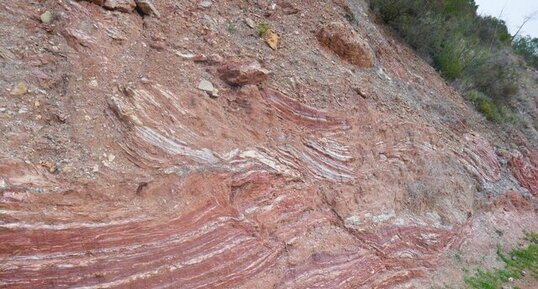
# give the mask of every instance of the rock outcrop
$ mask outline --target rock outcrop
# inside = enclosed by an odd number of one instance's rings
[[[160,13],[159,12],[151,1],[152,0],[135,0],[137,7],[143,14],[148,15],[154,15],[158,17],[160,17]]]
[[[328,48],[344,60],[352,64],[365,68],[370,68],[374,66],[374,54],[368,43],[363,38],[358,35],[350,25],[343,22],[332,22],[322,27],[317,34],[317,38],[322,45]]]
[[[230,85],[235,86],[240,86],[248,84],[258,84],[265,81],[269,77],[270,71],[266,69],[262,68],[261,64],[257,61],[244,62],[236,61],[232,61],[218,68],[218,70],[221,79]]]
[[[538,151],[531,151],[527,158],[519,152],[510,159],[509,163],[511,170],[515,177],[520,183],[524,187],[529,190],[530,193],[536,197],[538,196]]]
[[[227,1],[209,1],[209,7],[200,7],[200,1],[151,1],[161,17],[147,17],[139,1],[134,1],[137,13],[121,13],[84,1],[6,1],[0,1],[0,55],[2,62],[0,108],[0,287],[13,288],[344,288],[399,288],[462,287],[462,267],[475,266],[483,260],[495,260],[497,244],[513,245],[526,231],[538,231],[536,220],[536,160],[531,139],[512,144],[504,132],[491,127],[423,61],[364,16],[368,11],[364,1],[294,1],[292,6],[283,1],[254,1],[231,4]],[[270,49],[254,28],[243,22],[248,18],[265,23],[281,36],[279,50]],[[46,25],[38,19],[45,10],[59,16]],[[10,91],[23,81],[26,93],[11,95]],[[321,33],[302,28],[323,26]],[[350,12],[359,20],[346,22]],[[458,263],[452,256],[457,253],[463,255]],[[218,87],[219,98],[211,96]]]
[[[160,18],[160,14],[159,12],[151,0],[86,0],[86,1],[102,6],[107,9],[112,10],[128,13],[132,12],[137,8],[142,14],[147,15],[154,15]]]
[[[115,10],[128,13],[132,12],[136,8],[136,4],[134,0],[105,0],[103,4],[101,5],[106,8],[111,10]]]

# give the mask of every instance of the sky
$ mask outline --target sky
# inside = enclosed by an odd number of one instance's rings
[[[506,23],[510,33],[513,35],[517,30],[519,26],[523,23],[525,17],[538,10],[538,0],[475,0],[475,4],[479,5],[478,12],[481,15],[488,15],[503,19]],[[533,37],[538,37],[538,13],[537,11],[534,18],[525,25],[519,35],[530,35]]]

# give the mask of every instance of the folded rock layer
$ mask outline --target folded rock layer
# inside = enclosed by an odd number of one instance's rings
[[[36,4],[11,0],[0,2],[0,50],[2,57],[0,108],[0,288],[429,288],[433,286],[462,285],[461,267],[477,265],[484,255],[494,260],[498,243],[513,246],[525,231],[536,230],[536,157],[532,139],[519,135],[517,144],[505,144],[503,134],[484,125],[484,120],[423,61],[369,19],[366,3],[359,1],[202,1],[103,1],[41,1]],[[247,19],[257,25],[263,23],[280,36],[279,50],[272,50]],[[197,86],[204,79],[219,92],[211,97]],[[29,90],[23,95],[11,95],[9,89],[23,81]],[[41,23],[38,16],[48,10],[55,16],[50,23]],[[338,23],[338,37],[329,29]],[[112,2],[127,8],[110,8]]]

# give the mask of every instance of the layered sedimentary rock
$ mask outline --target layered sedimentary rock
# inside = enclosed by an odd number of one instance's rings
[[[512,172],[516,178],[521,184],[524,187],[529,190],[529,192],[535,196],[538,196],[538,152],[534,150],[535,151],[530,151],[527,158],[520,153],[515,154],[510,160],[509,163]]]
[[[368,10],[356,1],[343,6],[324,1],[271,5],[215,2],[201,10],[198,1],[152,1],[161,18],[109,11],[86,1],[43,1],[38,8],[63,15],[44,28],[33,16],[35,7],[19,0],[0,3],[0,14],[7,24],[23,21],[25,25],[6,25],[0,28],[0,47],[13,50],[0,84],[26,82],[30,89],[25,96],[0,95],[2,134],[0,141],[0,285],[9,288],[398,288],[423,288],[444,283],[459,285],[451,270],[461,273],[461,264],[448,263],[455,251],[495,254],[497,239],[488,238],[498,230],[506,230],[505,236],[522,234],[523,230],[536,229],[535,166],[532,152],[520,155],[502,154],[496,147],[504,145],[480,124],[480,119],[436,74],[406,48],[394,43],[366,19],[354,28],[377,41],[368,44],[379,51],[379,66],[367,71],[333,53],[325,53],[314,31],[297,33],[290,27],[318,27],[317,18],[344,21],[347,12],[359,16]],[[283,44],[278,51],[271,50],[239,16],[254,18],[265,14],[270,27],[281,34]],[[258,58],[272,74],[255,65],[254,70],[238,68],[237,58]],[[209,79],[221,96],[213,99],[196,88],[201,79]],[[442,95],[448,109],[437,115],[437,95]],[[219,61],[200,61],[195,55],[214,55]],[[27,44],[37,47],[32,50],[12,49]],[[239,19],[234,33],[227,22]],[[19,33],[6,33],[14,26]]]

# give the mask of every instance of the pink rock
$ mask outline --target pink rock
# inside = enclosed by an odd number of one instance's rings
[[[488,141],[479,135],[470,133],[464,135],[464,139],[466,140],[468,148],[467,154],[464,158],[470,166],[471,170],[484,179],[491,182],[495,182],[501,179],[501,168],[494,150]]]
[[[509,165],[513,175],[520,183],[524,187],[529,190],[531,194],[538,197],[538,169],[537,165],[533,160],[532,156],[526,159],[522,154],[517,154],[509,161]]]

